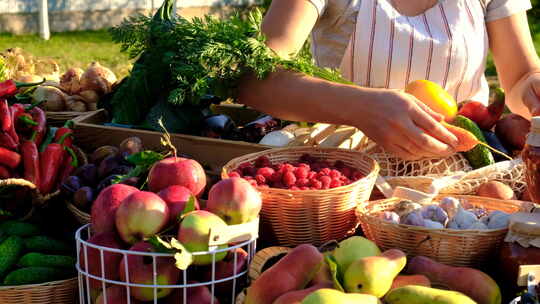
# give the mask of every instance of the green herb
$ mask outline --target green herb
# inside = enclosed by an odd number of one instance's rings
[[[148,171],[153,164],[163,159],[165,155],[152,151],[148,150],[146,151],[142,151],[138,153],[132,154],[125,159],[136,167],[130,170],[127,174],[123,175],[117,175],[112,181],[113,185],[114,184],[120,183],[125,180],[134,177],[139,177]]]
[[[174,253],[175,263],[176,267],[181,270],[185,270],[192,264],[193,260],[193,256],[177,239],[173,238],[168,242],[164,240],[158,236],[153,236],[147,240],[153,247],[155,251],[162,253]]]
[[[154,18],[139,16],[129,18],[111,30],[112,38],[133,58],[138,58],[129,77],[122,82],[108,105],[114,117],[113,122],[127,124],[143,124],[143,120],[158,131],[156,123],[159,118],[164,118],[164,123],[171,132],[188,132],[193,130],[202,117],[201,111],[209,105],[205,101],[205,96],[211,95],[219,97],[223,100],[234,98],[240,79],[249,72],[261,80],[280,67],[335,82],[348,83],[337,71],[318,67],[303,53],[288,59],[281,58],[266,46],[264,36],[261,31],[262,13],[257,9],[244,18],[237,14],[226,21],[209,16],[187,20],[180,17],[173,18],[169,11],[162,7],[165,14],[156,14]],[[168,7],[170,0],[166,0],[163,5]]]

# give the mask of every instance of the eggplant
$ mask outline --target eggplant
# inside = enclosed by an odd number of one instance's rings
[[[239,131],[244,140],[250,142],[258,143],[266,134],[280,129],[281,127],[281,121],[268,115],[266,115],[258,119],[243,126]]]
[[[73,196],[73,201],[74,205],[80,209],[85,210],[89,210],[92,202],[93,202],[94,198],[94,191],[91,187],[85,186],[86,187],[82,187],[75,192]]]
[[[81,181],[79,177],[77,176],[70,176],[63,180],[60,188],[61,188],[62,193],[63,193],[70,196],[80,188],[82,187]]]
[[[221,114],[213,115],[205,117],[202,123],[201,136],[209,137],[214,138],[223,138],[225,137],[236,129],[236,126],[234,122],[229,116]]]
[[[495,133],[491,131],[486,131],[482,130],[483,134],[488,144],[488,145],[502,153],[507,154],[505,155],[510,155],[509,151],[505,148]],[[493,153],[494,158],[497,162],[507,160],[507,158],[506,158],[501,155],[497,153]]]
[[[96,165],[94,164],[87,164],[75,169],[77,170],[73,173],[80,179],[82,185],[95,186],[98,182],[98,169]]]

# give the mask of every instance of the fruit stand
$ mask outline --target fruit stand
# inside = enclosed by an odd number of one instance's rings
[[[441,124],[460,140],[456,153],[445,158],[429,158],[412,161],[402,160],[375,144],[359,130],[349,126],[281,120],[235,103],[233,92],[246,69],[263,78],[277,66],[337,82],[348,83],[337,72],[321,69],[301,59],[283,60],[267,52],[259,52],[265,39],[251,36],[261,18],[256,13],[249,19],[179,21],[171,17],[172,1],[166,0],[153,18],[129,19],[111,31],[112,38],[136,59],[129,76],[121,79],[95,61],[85,69],[72,68],[33,75],[28,67],[17,68],[0,86],[0,303],[71,303],[312,304],[342,303],[429,304],[529,304],[538,303],[536,297],[540,274],[540,209],[533,201],[540,201],[540,185],[535,183],[536,165],[540,161],[533,148],[539,147],[540,121],[505,112],[505,93],[494,87],[489,107],[470,100],[459,106],[443,88],[427,80],[412,81],[405,90],[445,118]],[[145,43],[133,43],[130,32],[145,33]],[[13,51],[4,56],[20,62],[23,54]],[[242,56],[220,45],[236,45]],[[169,43],[180,34],[186,43]],[[229,57],[230,65],[213,59]],[[203,43],[220,36],[219,44]]]

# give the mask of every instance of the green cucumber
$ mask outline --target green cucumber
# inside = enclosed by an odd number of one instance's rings
[[[10,236],[0,244],[0,278],[4,276],[5,273],[9,270],[16,264],[24,249],[24,244],[22,238],[18,236]]]
[[[73,269],[76,262],[76,260],[74,257],[62,255],[48,255],[40,253],[35,252],[31,252],[24,255],[19,259],[17,265],[23,267],[34,267],[32,266],[50,267],[69,268]]]
[[[17,285],[36,284],[66,279],[70,277],[75,275],[74,271],[72,270],[58,268],[46,267],[25,267],[13,271],[8,274],[3,281],[4,285],[10,286]]]
[[[39,236],[35,236],[24,239],[24,244],[27,250],[30,251],[46,253],[69,253],[74,249],[70,245],[62,241],[45,236]]]
[[[469,162],[471,166],[475,169],[494,164],[495,162],[493,155],[487,146],[478,145],[467,152],[463,152],[466,158]],[[466,130],[470,132],[481,142],[487,145],[487,143],[482,131],[478,126],[478,125],[471,120],[461,115],[457,115],[454,120],[453,124]]]
[[[38,235],[40,233],[40,229],[36,225],[29,223],[12,220],[8,220],[0,223],[0,233],[8,235],[14,235],[22,237],[26,237]]]

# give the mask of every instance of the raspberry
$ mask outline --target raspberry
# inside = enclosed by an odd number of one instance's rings
[[[292,164],[287,163],[283,166],[282,170],[285,172],[289,172],[288,171],[292,172],[296,169],[295,168]]]
[[[312,180],[310,183],[314,189],[322,189],[323,186],[321,182],[317,180]]]
[[[310,179],[315,179],[317,176],[317,172],[313,171],[311,171],[310,173],[309,171],[307,178]]]
[[[245,163],[240,164],[238,168],[239,169],[243,169],[249,167],[253,166],[252,165],[252,164],[248,162],[243,162]]]
[[[269,167],[264,167],[257,170],[257,175],[261,175],[265,177],[265,178],[269,178],[274,174],[275,170]]]
[[[341,172],[337,171],[339,170],[333,169],[329,174],[330,177],[334,179],[337,178],[341,177]]]
[[[307,178],[309,173],[309,169],[305,167],[297,167],[294,171],[295,176],[297,179],[306,178]]]
[[[257,187],[258,185],[256,180],[252,179],[248,180],[248,181],[253,187]]]
[[[322,184],[323,188],[325,188],[329,187],[332,180],[332,178],[328,176],[321,176],[319,179],[319,180]]]
[[[344,162],[340,160],[338,160],[334,163],[334,167],[339,168],[340,168],[340,169],[345,167],[346,166]]]
[[[356,181],[357,180],[361,179],[361,178],[365,177],[362,172],[358,171],[354,171],[352,174],[352,180]]]
[[[288,189],[291,190],[300,190],[300,188],[296,186],[292,186]]]
[[[300,190],[309,190],[309,187],[307,186],[302,186],[304,187],[300,187]]]
[[[298,167],[305,167],[309,169],[310,169],[310,165],[306,163],[302,163],[302,162],[298,164]]]
[[[301,187],[310,185],[309,184],[309,179],[305,178],[300,178],[296,180],[296,186]]]
[[[331,171],[331,169],[327,167],[326,167],[322,169],[321,169],[319,173],[322,173],[322,175],[330,175]]]
[[[284,184],[289,187],[295,184],[296,182],[296,178],[293,172],[292,172],[289,171],[284,174],[282,179]]]
[[[255,179],[258,185],[261,185],[266,183],[266,180],[264,176],[260,174],[257,174],[255,177]]]
[[[242,169],[242,172],[244,176],[255,176],[257,171],[257,169],[252,166],[250,166]]]
[[[270,178],[270,181],[275,182],[281,182],[283,174],[279,171],[275,171]]]
[[[351,176],[352,170],[350,167],[346,166],[340,169],[342,175],[347,177],[348,178],[352,177]]]
[[[281,163],[278,164],[273,166],[275,171],[281,171],[285,164]]]
[[[330,188],[334,188],[342,186],[342,182],[338,179],[332,179],[332,180],[330,184]]]
[[[268,157],[266,156],[259,156],[255,161],[255,166],[259,168],[271,166],[271,163]]]
[[[242,176],[238,173],[240,172],[234,171],[233,171],[228,174],[230,178],[239,177],[240,177]]]

